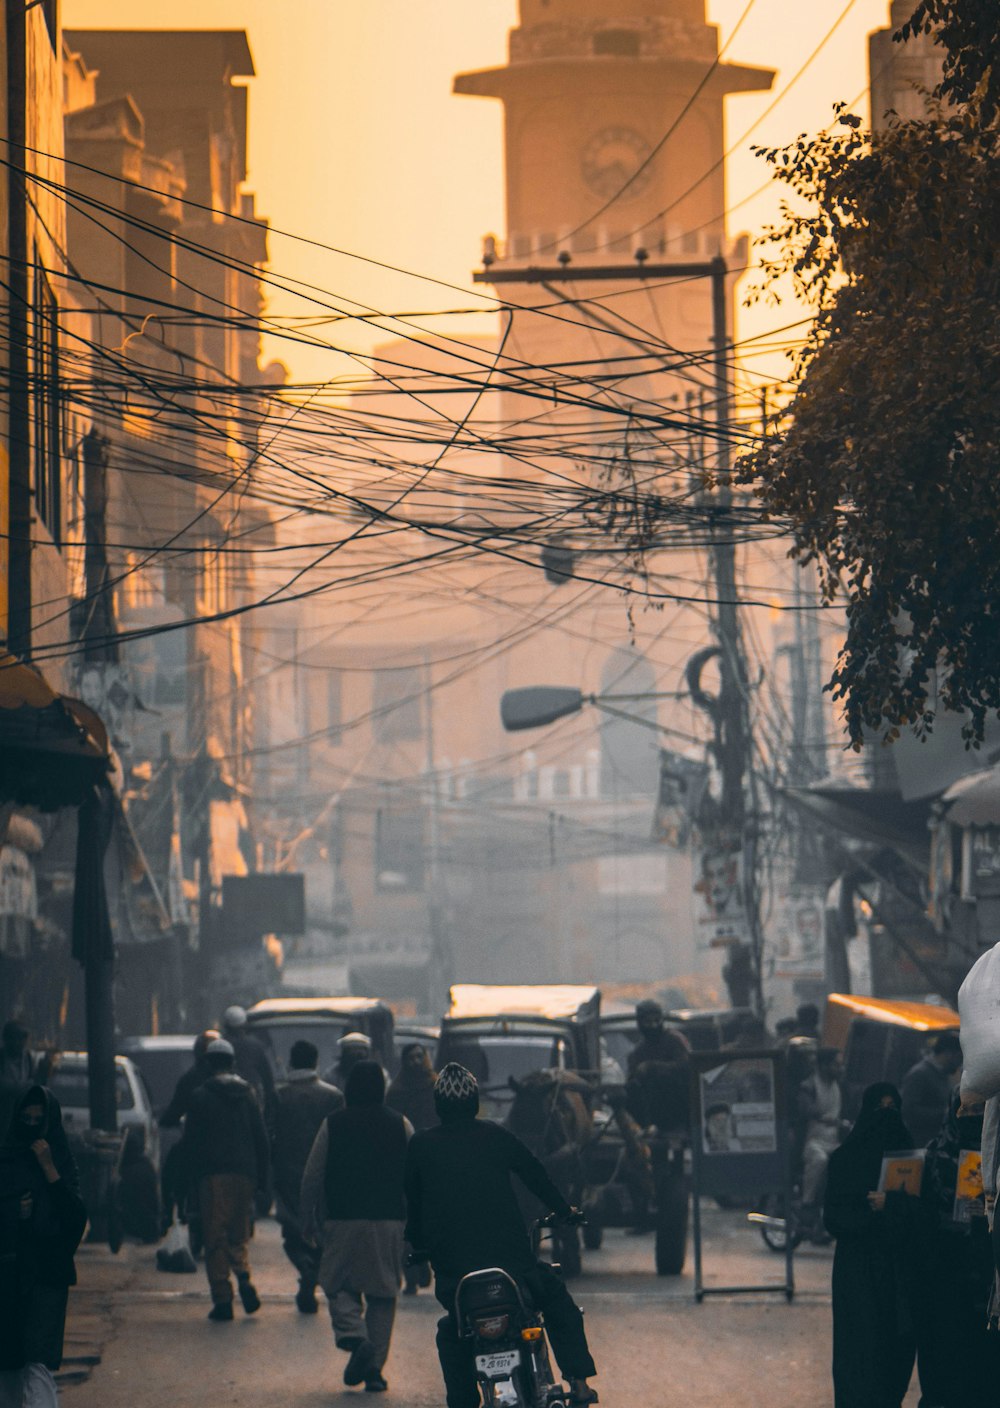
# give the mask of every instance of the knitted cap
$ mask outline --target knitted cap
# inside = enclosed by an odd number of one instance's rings
[[[457,1062],[449,1062],[442,1070],[438,1076],[434,1089],[435,1106],[442,1121],[465,1116],[474,1118],[479,1109],[479,1086],[473,1074]]]

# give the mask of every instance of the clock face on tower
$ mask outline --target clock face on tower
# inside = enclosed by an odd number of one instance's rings
[[[640,133],[626,126],[613,126],[604,129],[593,136],[584,147],[581,159],[581,174],[588,187],[597,195],[605,199],[614,197],[648,157],[651,149]],[[652,163],[641,171],[622,193],[621,199],[626,201],[636,197],[645,189],[653,175]]]

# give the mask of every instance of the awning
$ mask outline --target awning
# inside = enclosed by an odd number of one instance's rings
[[[0,650],[0,800],[49,811],[80,804],[96,784],[108,779],[113,759],[105,727],[97,714],[82,702],[57,693],[39,670]]]
[[[952,784],[943,795],[942,802],[947,806],[946,817],[949,822],[961,827],[1000,827],[1000,768],[990,768],[963,778]]]
[[[909,865],[922,874],[926,872],[930,855],[929,806],[925,801],[905,802],[897,794],[864,789],[826,787],[781,789],[786,799],[829,830],[840,833],[869,845],[894,849]]]

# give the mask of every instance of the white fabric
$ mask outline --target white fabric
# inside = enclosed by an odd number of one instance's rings
[[[998,1141],[1000,1137],[1000,1097],[995,1096],[986,1101],[982,1140],[982,1175],[988,1218],[992,1229],[997,1186]]]
[[[58,1395],[56,1383],[49,1369],[41,1364],[30,1364],[19,1370],[0,1371],[0,1408],[58,1408]]]
[[[979,958],[967,975],[959,991],[958,1006],[961,1022],[961,1037],[964,1066],[961,1085],[963,1095],[973,1092],[987,1099],[1000,1093],[1000,942]]]

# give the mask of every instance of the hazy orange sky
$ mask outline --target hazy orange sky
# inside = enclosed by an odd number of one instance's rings
[[[504,228],[500,104],[450,95],[453,73],[504,61],[507,29],[516,21],[516,0],[145,0],[127,7],[118,0],[64,0],[66,27],[246,28],[259,74],[251,83],[249,185],[274,226],[471,289],[468,272],[478,263],[481,235]],[[743,95],[727,100],[728,145],[733,146],[788,84],[788,92],[727,163],[729,203],[734,206],[764,182],[765,170],[749,153],[751,143],[779,144],[827,122],[834,100],[856,101],[867,85],[867,33],[887,23],[890,0],[755,0],[726,58],[778,69],[772,95]],[[470,305],[472,297],[392,274],[273,236],[271,261],[275,270],[319,285],[341,298],[395,311]],[[756,231],[778,212],[774,189],[735,208],[729,232]],[[316,353],[274,348],[298,379],[331,374]],[[709,0],[709,15],[726,38],[747,7],[747,0]],[[792,321],[793,309],[741,313],[740,331],[743,336]],[[371,330],[353,323],[337,330],[360,349],[377,339]],[[276,314],[304,311],[276,294],[270,306]],[[794,76],[840,18],[840,23],[801,76]]]

